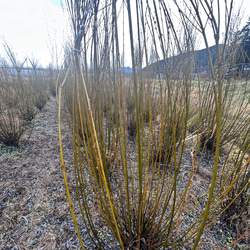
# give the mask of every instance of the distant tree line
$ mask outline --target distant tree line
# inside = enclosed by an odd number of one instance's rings
[[[250,63],[250,16],[246,24],[239,33],[239,43],[241,52],[243,55],[243,56],[240,60],[244,60],[244,63]],[[241,61],[238,63],[243,62]]]

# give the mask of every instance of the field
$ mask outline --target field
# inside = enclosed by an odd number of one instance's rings
[[[65,0],[65,11],[71,24],[71,35],[65,40],[61,60],[56,48],[51,50],[52,63],[46,68],[39,68],[37,60],[27,58],[20,61],[9,45],[4,43],[6,57],[0,69],[0,248],[5,250],[16,249],[115,249],[119,250],[226,249],[244,250],[249,248],[250,208],[250,80],[249,56],[245,43],[247,25],[239,32],[240,11],[235,14],[233,1],[194,0],[172,1],[173,10],[169,1],[152,0],[148,1],[121,1]]]
[[[26,131],[21,141],[18,149],[1,145],[0,166],[1,166],[0,189],[1,190],[0,197],[1,202],[0,211],[0,249],[6,250],[13,249],[81,249],[70,212],[67,198],[64,186],[59,150],[58,131],[58,107],[55,97],[50,98],[44,109],[36,116],[32,133],[29,139],[31,128]],[[222,223],[218,220],[209,232],[205,243],[200,249],[216,249],[236,239],[236,233],[231,226]],[[195,176],[193,195],[197,195],[208,184],[211,179],[213,163],[211,154],[206,154],[202,159],[200,170]],[[65,158],[68,166],[71,166],[71,172],[73,167],[71,142],[65,133],[63,140],[65,148]],[[192,161],[189,151],[187,149],[183,171],[189,173]],[[82,223],[80,223],[81,230],[85,242],[89,249],[94,249]],[[108,234],[103,237],[107,249],[114,249],[114,244],[111,236]],[[73,183],[70,189],[74,190]],[[81,215],[77,214],[77,218]]]

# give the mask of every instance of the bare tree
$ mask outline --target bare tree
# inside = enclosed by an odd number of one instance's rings
[[[12,65],[15,69],[17,72],[19,76],[20,74],[23,69],[25,62],[26,64],[27,58],[27,57],[21,61],[18,60],[13,50],[7,43],[5,40],[4,45],[5,51]]]

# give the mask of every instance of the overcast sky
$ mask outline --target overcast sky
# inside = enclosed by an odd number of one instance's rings
[[[17,55],[17,59],[21,60],[27,56],[32,57],[39,60],[39,61],[43,66],[47,66],[53,59],[51,55],[51,49],[55,49],[56,45],[57,45],[59,51],[61,47],[60,44],[67,30],[67,26],[68,24],[67,19],[64,15],[60,4],[60,0],[0,0],[0,56],[4,58],[5,52],[3,47],[4,39]]]
[[[5,55],[3,44],[5,40],[15,53],[20,61],[27,56],[37,58],[42,65],[47,67],[49,63],[56,63],[51,51],[57,48],[57,52],[62,54],[61,45],[68,32],[69,23],[61,7],[60,0],[0,0],[0,57],[4,57]],[[250,7],[249,9],[250,0],[243,0],[243,10],[245,9],[246,18],[243,21],[243,25],[250,14]],[[242,1],[240,0],[235,0],[236,4]]]

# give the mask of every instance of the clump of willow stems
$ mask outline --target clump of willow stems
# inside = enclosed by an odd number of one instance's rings
[[[68,98],[70,102],[72,142],[77,203],[90,238],[97,248],[104,249],[103,240],[97,227],[104,224],[122,249],[152,249],[169,248],[181,249],[188,245],[195,249],[199,244],[202,234],[216,219],[215,213],[222,213],[221,205],[247,168],[250,158],[243,161],[229,159],[224,162],[222,171],[218,171],[224,114],[223,105],[223,93],[226,83],[223,77],[222,68],[231,20],[233,1],[223,3],[210,1],[183,1],[181,5],[173,1],[178,11],[181,28],[179,34],[175,28],[174,20],[165,1],[133,1],[127,0],[122,3],[129,27],[130,53],[133,72],[131,77],[132,87],[130,91],[121,73],[120,46],[121,38],[117,30],[119,16],[117,12],[118,5],[117,1],[106,1],[104,7],[100,1],[66,1],[66,6],[71,18],[74,37],[74,46],[65,78],[59,90],[59,136],[62,165],[66,189],[75,226],[82,248],[85,249],[74,210],[68,183],[66,166],[64,160],[61,130],[62,124],[62,99],[68,80],[72,82],[72,96]],[[194,50],[191,26],[201,34],[206,46],[209,62],[210,79],[208,83],[212,96],[210,102],[212,109],[211,115],[206,117],[206,124],[215,124],[215,128],[209,125],[215,136],[214,165],[210,186],[196,202],[191,197],[195,172],[195,167],[204,121],[200,117],[197,134],[196,149],[192,159],[192,164],[185,183],[182,182],[182,172],[185,150],[192,84],[190,63],[186,62],[185,53]],[[146,95],[144,84],[153,85],[154,80],[149,71],[148,49],[152,44],[157,55],[156,69],[159,80],[155,87],[156,95]],[[209,22],[213,30],[216,53],[216,72],[212,62],[207,39],[206,22]],[[131,142],[128,129],[129,103],[134,111],[136,128],[135,142]],[[159,132],[156,136],[153,120],[152,104],[155,100],[158,104],[159,120]],[[198,113],[210,111],[199,89],[198,100]],[[220,18],[225,15],[225,36],[221,47],[220,42]],[[179,63],[175,62],[172,67],[167,59],[175,53],[179,54]],[[233,153],[241,158],[246,154],[236,148]],[[104,100],[103,94],[109,96],[104,109],[100,107]],[[148,102],[148,119],[142,114]],[[127,101],[123,94],[128,92],[132,101]],[[190,216],[195,218],[187,225],[186,219]],[[135,15],[131,15],[132,3],[136,11]],[[146,73],[142,74],[143,62],[146,66]],[[159,55],[163,58],[164,65],[159,63]],[[235,194],[238,198],[245,186]],[[158,157],[152,157],[155,151],[151,148],[156,149]],[[206,15],[208,21],[203,21],[202,14]],[[215,8],[220,10],[216,19]],[[220,12],[223,4],[226,13]],[[239,171],[235,172],[238,165],[242,165]],[[171,68],[175,69],[176,75],[172,73]],[[224,178],[225,172],[230,178]],[[201,80],[197,86],[201,88]],[[184,42],[179,38],[184,36]],[[161,169],[162,164],[167,167]],[[132,26],[132,21],[137,23]],[[87,69],[91,64],[91,70]]]
[[[37,71],[37,66],[38,62],[34,60],[30,60],[33,70],[29,68],[25,70],[25,65],[27,58],[22,61],[19,61],[10,46],[5,42],[4,46],[9,63],[1,68],[0,89],[1,100],[0,125],[0,142],[6,144],[4,145],[18,146],[21,138],[25,130],[27,125],[31,125],[32,121],[35,117],[38,109],[42,109],[48,100],[47,93],[47,86],[44,78],[41,73]],[[30,73],[26,73],[28,69]]]
[[[7,79],[2,77],[0,77],[0,96],[1,100],[0,121],[0,142],[6,145],[11,146],[18,146],[21,136],[23,135],[24,129],[23,121],[20,116],[20,113],[16,106],[17,104],[12,98],[15,96],[12,94],[16,92],[10,87],[10,83],[8,77]]]

